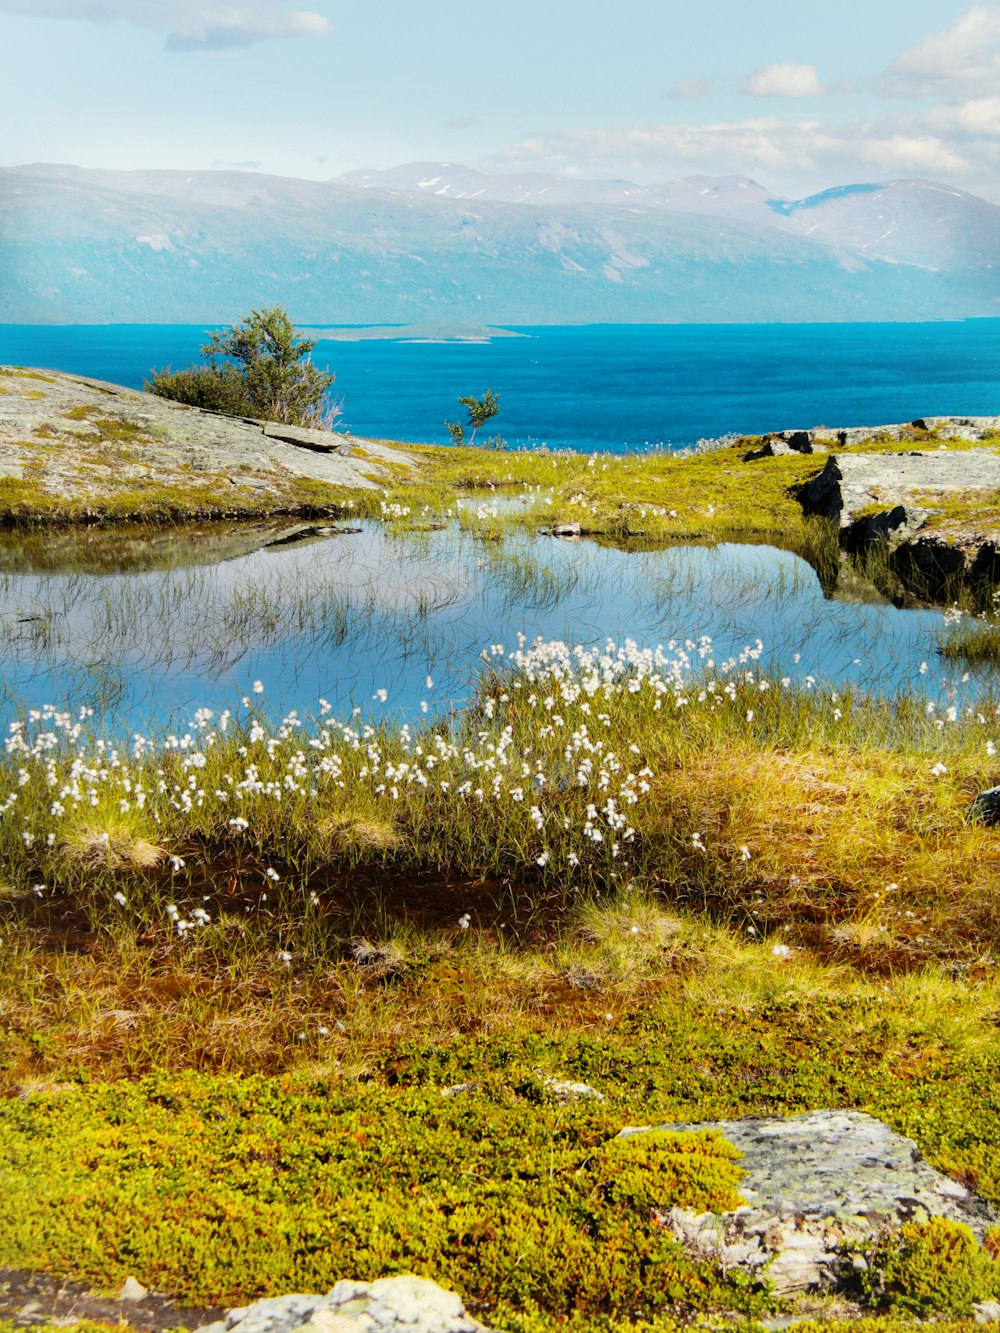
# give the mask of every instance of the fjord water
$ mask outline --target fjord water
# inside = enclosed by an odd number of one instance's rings
[[[826,600],[815,571],[798,556],[774,548],[730,545],[630,552],[542,537],[486,542],[456,530],[397,534],[384,524],[364,524],[360,531],[256,550],[207,551],[205,530],[156,535],[145,554],[140,535],[128,539],[128,569],[115,570],[113,532],[95,545],[93,534],[64,538],[59,551],[12,535],[0,539],[0,676],[6,693],[0,713],[8,720],[26,706],[95,707],[104,724],[121,731],[188,722],[200,706],[220,711],[248,695],[273,715],[293,709],[309,716],[325,698],[341,717],[357,707],[367,716],[392,715],[416,721],[466,704],[493,644],[511,650],[537,636],[594,646],[630,638],[645,648],[691,640],[694,665],[705,664],[694,645],[707,634],[716,664],[762,641],[764,669],[833,688],[892,693],[906,691],[940,701],[968,700],[988,687],[988,677],[960,682],[962,667],[940,667],[933,648],[942,613]]]
[[[992,415],[1000,412],[1000,319],[915,324],[639,325],[522,328],[522,336],[483,343],[416,343],[392,341],[319,341],[313,359],[337,374],[336,393],[343,398],[345,426],[362,436],[446,443],[445,419],[458,417],[457,397],[493,389],[502,399],[496,428],[509,443],[614,452],[695,444],[699,439],[793,427],[871,425],[930,415]],[[0,326],[0,361],[59,369],[140,388],[152,369],[195,361],[209,326]]]

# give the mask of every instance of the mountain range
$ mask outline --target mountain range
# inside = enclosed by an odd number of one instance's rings
[[[0,323],[219,322],[237,318],[255,305],[282,303],[298,321],[314,324],[406,323],[447,320],[493,324],[905,320],[1000,316],[1000,206],[959,190],[922,180],[847,185],[800,200],[782,199],[747,177],[696,177],[655,185],[531,174],[490,175],[454,164],[417,163],[384,171],[352,172],[330,181],[301,180],[248,172],[108,171],[42,164],[0,170]]]

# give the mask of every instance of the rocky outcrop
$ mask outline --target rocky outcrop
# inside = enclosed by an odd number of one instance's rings
[[[379,1330],[385,1333],[483,1333],[484,1326],[467,1315],[460,1297],[427,1279],[409,1275],[378,1279],[370,1283],[342,1280],[326,1295],[294,1294],[260,1300],[249,1306],[230,1310],[222,1321],[202,1326],[196,1333],[326,1333],[360,1333],[364,1330]]]
[[[765,1274],[779,1294],[831,1288],[864,1261],[862,1252],[883,1227],[898,1225],[907,1220],[939,1216],[966,1223],[980,1237],[995,1218],[991,1207],[964,1187],[934,1170],[921,1156],[915,1143],[871,1116],[859,1112],[822,1110],[784,1119],[755,1119],[661,1126],[673,1130],[717,1130],[741,1151],[747,1176],[740,1187],[746,1205],[731,1213],[698,1215],[674,1207],[662,1219],[690,1251],[751,1273]],[[642,1129],[626,1129],[622,1135],[642,1133]]]
[[[959,581],[976,583],[1000,580],[1000,532],[953,521],[927,529],[928,520],[940,513],[942,505],[955,496],[987,497],[1000,489],[1000,454],[985,449],[953,450],[937,449],[907,453],[831,454],[819,474],[799,489],[798,496],[805,512],[837,523],[841,548],[854,555],[881,544],[889,550],[889,567],[905,586],[932,598],[944,595]]]
[[[266,508],[269,499],[279,506],[291,483],[304,479],[352,489],[372,490],[414,462],[404,451],[353,436],[250,419],[224,416],[112,384],[60,372],[0,367],[0,480],[31,481],[51,497],[77,498],[92,493],[97,501],[106,501],[123,491],[155,484],[181,491],[207,486],[217,494],[221,505],[241,499]]]
[[[790,430],[772,433],[766,436],[760,446],[747,452],[743,457],[747,462],[769,457],[773,457],[797,453],[810,454],[814,452],[825,451],[825,446],[814,441],[815,431]]]
[[[995,786],[979,793],[970,804],[965,816],[969,823],[977,823],[992,826],[1000,825],[1000,787]]]
[[[806,453],[823,452],[838,448],[845,448],[872,441],[898,442],[910,439],[919,447],[921,437],[932,431],[936,441],[954,440],[975,443],[994,438],[1000,433],[1000,416],[965,416],[961,417],[929,417],[916,419],[911,422],[844,428],[817,427],[812,429],[786,429],[766,434],[760,447],[745,456],[748,460],[792,452]]]

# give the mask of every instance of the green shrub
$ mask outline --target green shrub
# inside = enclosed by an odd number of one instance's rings
[[[191,366],[179,371],[168,369],[153,372],[145,387],[158,396],[199,408],[232,416],[256,416],[256,411],[243,376],[234,365]]]
[[[898,1311],[920,1316],[937,1315],[969,1316],[975,1303],[995,1298],[1000,1292],[1000,1267],[990,1251],[979,1246],[971,1229],[964,1224],[935,1216],[924,1223],[905,1223],[899,1233],[881,1243],[863,1279],[863,1286],[869,1298]]]
[[[145,1284],[196,1302],[234,1303],[291,1289],[324,1290],[345,1275],[365,1280],[405,1271],[433,1277],[482,1311],[498,1306],[543,1310],[553,1319],[579,1311],[598,1316],[645,1316],[667,1307],[744,1306],[765,1300],[709,1263],[688,1258],[658,1217],[671,1205],[725,1210],[738,1202],[738,1153],[716,1135],[658,1133],[617,1140],[617,1119],[605,1109],[526,1100],[504,1081],[463,1097],[443,1098],[437,1089],[322,1083],[293,1089],[287,1080],[189,1077],[81,1087],[0,1104],[0,1264],[47,1268],[114,1288],[131,1272]]]
[[[154,371],[144,387],[159,396],[228,415],[242,416],[323,429],[332,428],[341,410],[329,396],[335,377],[316,368],[309,357],[316,341],[296,338],[293,322],[282,308],[274,307],[253,311],[239,323],[213,333],[201,349],[209,364],[178,370]]]

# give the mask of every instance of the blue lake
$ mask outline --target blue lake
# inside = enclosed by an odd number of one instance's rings
[[[313,359],[336,372],[346,426],[358,434],[414,441],[447,442],[444,419],[459,416],[457,397],[493,388],[502,398],[496,429],[511,443],[615,452],[657,446],[685,446],[732,432],[755,433],[787,427],[841,426],[909,420],[921,415],[992,414],[1000,413],[1000,319],[961,322],[908,324],[625,326],[542,327],[518,330],[528,336],[477,344],[320,341]],[[152,368],[195,361],[207,330],[194,326],[4,326],[0,326],[0,362],[52,367],[139,387]]]

